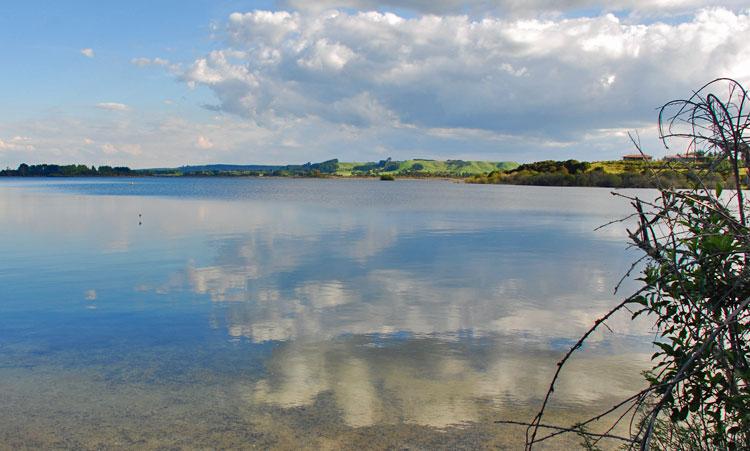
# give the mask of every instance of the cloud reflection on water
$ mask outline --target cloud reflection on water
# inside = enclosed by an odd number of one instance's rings
[[[166,293],[190,290],[220,305],[228,337],[254,343],[277,342],[281,344],[266,363],[270,375],[252,383],[237,383],[245,401],[287,408],[314,407],[322,395],[330,393],[345,423],[353,427],[403,422],[441,428],[481,420],[488,410],[497,413],[511,405],[529,405],[543,393],[559,351],[589,327],[617,299],[610,292],[622,273],[611,266],[627,268],[628,259],[622,243],[615,240],[622,230],[595,240],[589,235],[600,219],[584,215],[553,218],[531,214],[498,218],[500,225],[480,217],[480,221],[469,221],[450,216],[419,218],[385,212],[386,219],[367,214],[336,212],[346,219],[331,223],[297,205],[296,215],[277,211],[254,219],[252,231],[212,237],[211,254],[190,259],[182,275],[173,276]],[[629,349],[618,336],[605,331],[592,336],[593,353],[572,364],[559,386],[558,395],[563,404],[577,406],[596,404],[622,396],[640,382],[639,372],[646,355]],[[626,336],[644,336],[648,328],[621,315],[608,323],[612,329]]]
[[[527,189],[522,200],[504,187],[467,187],[450,184],[407,184],[380,200],[378,190],[393,190],[392,185],[321,184],[309,181],[286,182],[297,189],[332,190],[351,186],[351,199],[330,201],[327,197],[304,203],[250,196],[243,199],[128,196],[14,195],[0,192],[0,208],[18,213],[2,216],[2,223],[20,238],[2,244],[8,255],[26,255],[24,245],[43,255],[44,247],[64,242],[69,255],[46,257],[49,266],[62,267],[74,256],[84,263],[79,272],[102,279],[75,292],[97,287],[97,308],[105,311],[112,293],[112,269],[131,290],[117,299],[126,306],[130,298],[211,304],[205,327],[221,331],[234,346],[276,345],[263,363],[268,373],[257,379],[234,382],[246,403],[283,408],[318,407],[329,394],[347,425],[358,427],[396,422],[438,427],[488,419],[487,415],[535,402],[545,388],[559,353],[617,299],[610,291],[631,262],[621,224],[596,234],[591,230],[627,210],[612,206],[607,191]],[[594,337],[590,351],[574,362],[557,392],[566,405],[581,407],[620,395],[638,383],[642,346],[647,329],[622,316],[609,323],[619,336],[605,332]],[[40,210],[56,218],[56,229],[36,221]],[[137,214],[143,214],[144,226],[137,227]]]
[[[249,404],[264,403],[284,408],[314,408],[319,397],[326,393],[331,393],[344,421],[353,427],[403,422],[440,428],[479,421],[488,415],[510,415],[538,401],[545,390],[554,367],[553,355],[539,348],[507,349],[508,343],[501,340],[472,345],[442,342],[438,340],[415,340],[379,347],[368,346],[367,340],[354,338],[349,340],[304,344],[293,342],[280,348],[269,363],[270,376],[254,384],[240,384],[240,391]],[[640,380],[640,366],[626,363],[643,360],[643,355],[625,353],[616,357],[597,355],[575,360],[564,374],[557,387],[556,404],[570,409],[591,407],[625,397]]]

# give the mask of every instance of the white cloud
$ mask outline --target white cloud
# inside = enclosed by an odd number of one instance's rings
[[[111,155],[117,153],[118,151],[115,146],[110,143],[105,143],[100,147],[102,151],[106,154]]]
[[[131,63],[135,65],[140,67],[151,66],[151,65],[156,66],[168,66],[171,64],[168,60],[157,57],[152,59],[143,57],[139,57],[131,59]]]
[[[105,102],[101,103],[97,103],[96,107],[103,110],[114,111],[128,111],[130,108],[126,105],[122,103],[110,102]]]
[[[93,58],[95,57],[95,53],[93,49],[89,48],[83,48],[85,49],[81,49],[80,52],[81,54],[88,58]]]
[[[653,108],[718,76],[749,77],[750,42],[743,38],[750,32],[750,15],[723,9],[706,9],[679,23],[636,24],[623,22],[612,14],[572,19],[505,19],[489,16],[477,21],[467,16],[422,16],[408,18],[389,13],[365,12],[253,12],[229,16],[226,46],[194,61],[180,76],[191,86],[207,86],[220,101],[213,108],[267,124],[320,118],[330,123],[359,127],[382,125],[428,129],[478,129],[506,135],[536,137],[559,142],[577,140],[591,129],[630,127],[653,121]]]
[[[612,74],[602,77],[601,82],[604,87],[608,87],[612,85],[616,80],[616,75],[610,75]]]
[[[688,13],[702,7],[719,6],[741,8],[747,6],[744,0],[562,0],[388,0],[317,0],[313,2],[306,0],[286,0],[281,3],[292,10],[319,12],[339,8],[346,8],[388,11],[394,8],[428,14],[468,14],[483,15],[490,14],[508,16],[536,16],[545,15],[550,16],[559,15],[573,11],[588,10],[607,12],[612,11],[623,11],[637,16],[672,15]]]
[[[340,71],[347,63],[351,59],[355,56],[354,52],[346,46],[336,43],[330,43],[324,38],[316,41],[308,56],[298,59],[298,64],[309,69],[321,71]]]
[[[214,146],[213,142],[208,138],[202,135],[200,135],[196,140],[195,144],[198,148],[206,150],[209,149],[213,148]]]
[[[35,146],[31,143],[31,139],[27,137],[23,136],[16,136],[8,140],[0,139],[0,151],[31,151],[35,150]]]
[[[124,143],[116,145],[108,142],[101,145],[100,148],[103,153],[110,156],[120,153],[125,154],[132,156],[138,156],[142,154],[142,148],[140,144]]]

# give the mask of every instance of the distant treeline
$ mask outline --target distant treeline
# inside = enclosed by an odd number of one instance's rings
[[[187,167],[171,169],[144,169],[134,170],[128,167],[113,167],[104,165],[99,167],[82,165],[66,165],[46,164],[30,165],[23,163],[16,169],[10,169],[0,170],[0,176],[29,177],[90,177],[103,176],[107,177],[128,176],[191,176],[195,177],[232,176],[281,176],[320,177],[335,174],[338,167],[338,160],[334,159],[319,163],[308,163],[301,165],[271,166],[257,166],[258,169],[245,169],[240,165],[237,170],[228,165],[210,165],[198,167]]]
[[[0,176],[35,177],[70,177],[93,176],[129,176],[136,175],[136,172],[127,167],[113,167],[104,165],[99,167],[82,165],[65,165],[47,164],[29,165],[24,163],[19,165],[17,169],[10,169],[0,170]]]
[[[548,160],[521,165],[511,171],[495,171],[482,175],[474,176],[467,179],[469,183],[554,186],[605,187],[620,188],[655,188],[659,186],[682,187],[692,187],[698,180],[695,174],[700,174],[702,182],[712,186],[719,183],[727,187],[735,186],[728,171],[720,170],[706,171],[707,164],[688,166],[671,165],[663,162],[622,162],[618,161],[589,163],[575,160],[557,161]]]
[[[160,169],[138,170],[139,175],[167,176],[222,177],[263,176],[290,177],[324,177],[336,174],[339,163],[338,158],[318,163],[309,162],[301,165],[269,166],[251,165],[219,165],[187,166],[171,169]]]

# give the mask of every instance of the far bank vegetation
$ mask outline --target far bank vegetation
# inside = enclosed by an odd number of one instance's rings
[[[719,183],[726,187],[734,187],[731,169],[727,164],[716,164],[709,160],[692,163],[661,161],[615,161],[589,162],[573,160],[559,161],[549,160],[523,164],[509,171],[496,171],[467,178],[467,183],[551,186],[571,186],[625,188],[657,188],[661,186],[688,188],[699,182],[696,173],[702,173],[703,166],[713,166],[709,174],[704,174],[703,182],[713,186]]]

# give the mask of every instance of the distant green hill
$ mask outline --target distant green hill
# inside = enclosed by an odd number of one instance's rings
[[[484,174],[496,171],[508,171],[518,167],[518,163],[512,162],[502,162],[459,160],[447,160],[413,159],[400,161],[388,159],[375,162],[340,162],[336,159],[318,163],[308,163],[301,165],[238,165],[216,164],[140,170],[142,174],[164,175],[221,176],[265,175],[274,176],[370,176],[377,177],[382,175],[424,177],[465,177]]]
[[[504,171],[511,170],[519,165],[515,162],[502,162],[459,160],[440,160],[414,159],[399,161],[388,159],[377,162],[339,162],[336,175],[345,176],[375,176],[385,174],[407,176],[435,176],[460,177],[483,174],[495,171]]]

